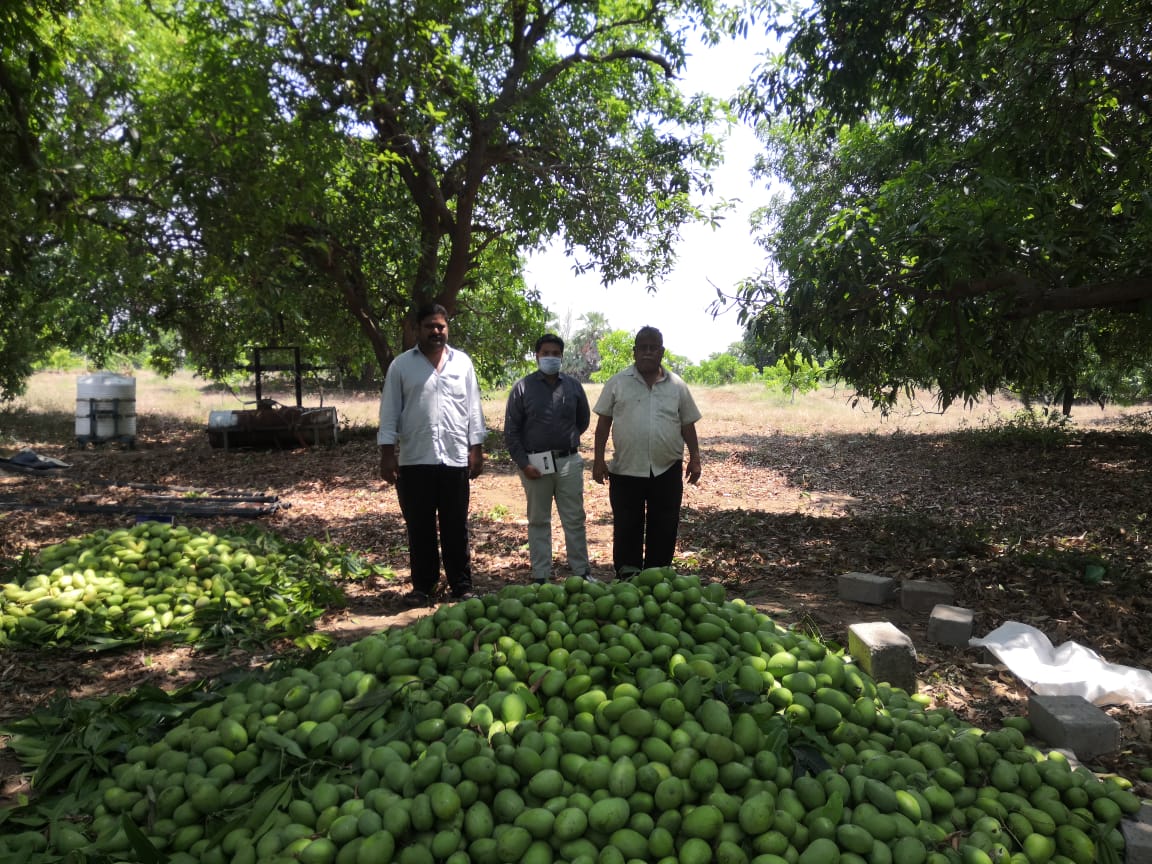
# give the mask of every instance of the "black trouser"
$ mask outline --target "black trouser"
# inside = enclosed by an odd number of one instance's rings
[[[683,490],[682,462],[678,462],[659,476],[637,477],[609,473],[609,494],[613,517],[613,564],[617,574],[629,567],[641,569],[670,565],[674,555]]]
[[[414,589],[432,595],[439,581],[441,554],[448,583],[453,593],[462,593],[471,589],[472,583],[467,527],[470,487],[467,469],[441,465],[400,466],[397,487],[398,500],[406,523],[410,556],[411,577]]]

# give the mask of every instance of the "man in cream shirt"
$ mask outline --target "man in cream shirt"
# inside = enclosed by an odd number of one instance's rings
[[[655,328],[644,326],[635,334],[634,363],[607,381],[594,407],[598,420],[594,435],[593,479],[600,484],[608,483],[613,519],[613,564],[618,578],[629,578],[641,569],[671,565],[675,550],[684,480],[696,485],[702,473],[695,423],[702,417],[683,379],[661,366],[664,353],[662,334]],[[611,434],[614,455],[610,464],[605,459],[606,445]],[[683,462],[685,446],[688,451],[688,462]]]

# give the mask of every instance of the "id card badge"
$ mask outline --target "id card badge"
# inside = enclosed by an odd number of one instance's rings
[[[530,464],[537,468],[541,474],[551,474],[555,473],[555,465],[551,451],[544,451],[536,453],[529,453],[528,456]]]

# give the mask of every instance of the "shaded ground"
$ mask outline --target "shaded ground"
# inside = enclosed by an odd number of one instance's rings
[[[918,651],[922,689],[975,724],[996,725],[1002,716],[1026,714],[1027,690],[976,650],[941,649],[925,640],[926,616],[889,608],[840,603],[835,578],[845,571],[862,570],[908,579],[939,579],[953,587],[957,604],[975,609],[978,636],[1011,619],[1043,629],[1056,645],[1070,639],[1089,646],[1114,663],[1152,668],[1149,531],[1152,437],[1115,430],[1051,436],[997,434],[996,430],[947,434],[752,435],[737,424],[701,425],[705,478],[686,492],[677,569],[724,583],[730,594],[759,606],[780,622],[818,631],[823,639],[845,645],[851,622],[888,619],[912,636]],[[123,484],[189,488],[212,494],[240,490],[276,496],[284,507],[255,521],[289,538],[325,538],[392,568],[397,576],[347,585],[348,605],[325,615],[320,628],[347,640],[411,617],[397,602],[408,586],[404,530],[393,491],[377,481],[374,440],[363,436],[332,449],[226,453],[209,449],[203,431],[153,417],[141,420],[136,449],[77,450],[46,435],[37,452],[73,463],[73,468],[48,477],[0,472],[0,561],[100,527],[131,524],[133,515],[67,513],[78,504],[131,505],[144,493]],[[0,721],[25,714],[60,691],[79,696],[120,691],[146,683],[168,688],[234,667],[265,663],[275,654],[218,656],[157,646],[109,655],[0,654]],[[473,486],[472,535],[477,588],[486,592],[528,577],[521,487],[505,454],[493,447],[485,472]],[[1110,709],[1124,732],[1122,752],[1093,766],[1132,777],[1152,760],[1148,709]],[[595,574],[610,579],[610,519],[606,489],[590,482],[586,497]],[[19,787],[12,765],[0,752],[0,799]],[[253,519],[188,518],[195,526],[218,531]],[[1089,564],[1105,568],[1099,585],[1084,577]],[[67,427],[71,417],[46,417],[45,428]]]

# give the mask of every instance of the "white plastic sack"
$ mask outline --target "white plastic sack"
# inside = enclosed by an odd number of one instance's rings
[[[1093,650],[1074,642],[1067,642],[1056,648],[1042,631],[1020,622],[1007,621],[982,638],[971,638],[969,645],[986,647],[1018,677],[1036,693],[1042,695],[1079,695],[1096,705],[1143,704],[1152,703],[1152,671],[1108,663]]]

